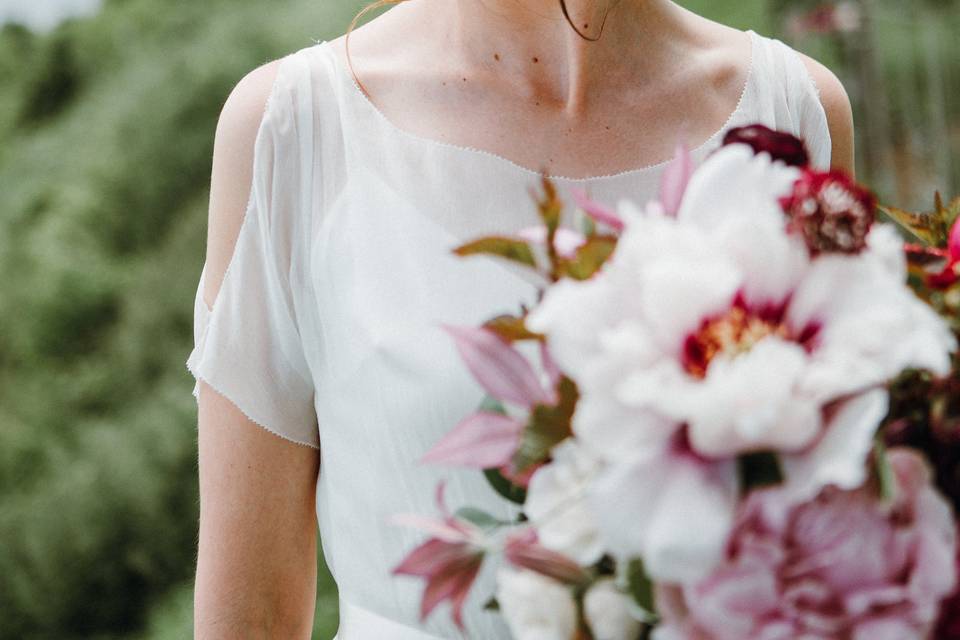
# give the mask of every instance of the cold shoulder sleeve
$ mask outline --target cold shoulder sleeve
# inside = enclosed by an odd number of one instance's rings
[[[310,202],[309,147],[312,140],[311,119],[303,114],[310,101],[302,82],[309,74],[299,56],[292,53],[280,61],[256,136],[249,199],[222,283],[211,309],[203,298],[206,262],[201,272],[194,303],[194,347],[185,364],[196,380],[193,393],[198,398],[201,379],[231,402],[251,420],[274,434],[303,445],[319,448],[319,440],[311,370],[304,349],[303,332],[311,329],[302,323],[304,306],[310,304],[308,283],[303,274],[307,272]]]
[[[799,124],[799,132],[806,142],[812,165],[820,170],[827,170],[831,167],[832,149],[832,141],[825,109],[822,105],[819,88],[800,55],[795,49],[789,48],[790,76],[793,80],[794,85],[791,95],[793,102],[792,108]]]

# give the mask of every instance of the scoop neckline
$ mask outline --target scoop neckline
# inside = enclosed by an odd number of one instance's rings
[[[350,85],[352,94],[394,134],[413,140],[420,144],[440,148],[446,148],[459,153],[488,157],[508,168],[538,179],[542,173],[490,150],[435,139],[406,130],[393,123],[372,101],[363,91],[351,73],[341,62],[330,41],[322,40],[317,44],[327,51],[337,75]],[[746,76],[736,105],[721,127],[695,148],[689,149],[692,155],[698,155],[711,143],[727,130],[730,125],[743,108],[748,91],[754,80],[758,54],[758,34],[752,29],[746,29],[750,39],[750,57]],[[547,178],[554,181],[572,183],[584,183],[614,178],[641,175],[668,165],[674,158],[670,158],[656,163],[612,173],[582,177],[573,177],[546,173]]]

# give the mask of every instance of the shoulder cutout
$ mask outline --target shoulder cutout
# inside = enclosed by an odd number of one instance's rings
[[[826,115],[832,143],[831,167],[843,169],[853,175],[855,174],[854,147],[854,126],[852,108],[847,92],[838,78],[830,69],[810,56],[798,51],[801,58],[816,88]]]
[[[229,95],[221,111],[216,128],[213,156],[208,220],[207,257],[208,269],[204,297],[208,306],[212,306],[228,264],[248,205],[253,174],[255,144],[264,117],[268,109],[282,58],[267,63],[251,71],[238,82]]]

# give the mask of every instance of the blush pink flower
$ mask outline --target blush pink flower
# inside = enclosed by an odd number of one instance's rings
[[[940,602],[956,587],[956,531],[949,505],[932,487],[930,469],[920,455],[906,448],[890,450],[889,457],[896,485],[894,501],[885,504],[870,486],[848,492],[829,486],[812,501],[788,508],[779,488],[753,492],[742,507],[729,542],[726,561],[702,581],[683,586],[660,585],[657,602],[665,623],[654,634],[655,640],[733,640],[815,638],[838,640],[890,640],[927,637],[936,621]]]
[[[672,582],[694,582],[708,574],[722,555],[741,489],[737,460],[746,453],[774,453],[795,502],[810,500],[827,483],[854,490],[866,479],[865,462],[877,428],[887,411],[886,382],[910,366],[945,375],[957,342],[946,323],[909,289],[902,240],[890,225],[872,225],[860,253],[811,253],[803,236],[791,231],[781,203],[804,172],[744,143],[730,143],[713,153],[691,176],[674,217],[661,206],[640,209],[624,198],[618,210],[625,224],[615,251],[602,270],[586,281],[563,279],[551,286],[525,320],[527,328],[544,335],[561,370],[576,382],[580,396],[572,421],[573,436],[602,460],[586,494],[605,550],[616,558],[641,557],[651,579]]]

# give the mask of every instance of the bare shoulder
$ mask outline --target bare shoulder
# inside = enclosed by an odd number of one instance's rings
[[[215,134],[212,162],[208,219],[207,256],[207,280],[204,287],[204,299],[211,307],[217,294],[238,236],[250,194],[253,172],[255,143],[281,60],[278,59],[261,65],[247,73],[231,90],[220,112]]]
[[[853,174],[854,170],[854,126],[852,109],[849,97],[842,83],[832,70],[817,60],[804,53],[797,51],[819,91],[821,103],[826,114],[833,147],[832,160],[831,164],[835,168],[842,168]]]
[[[277,74],[281,60],[277,59],[266,63],[248,72],[233,88],[228,96],[220,113],[217,128],[217,138],[224,137],[239,142],[246,140],[252,141],[255,137]]]

